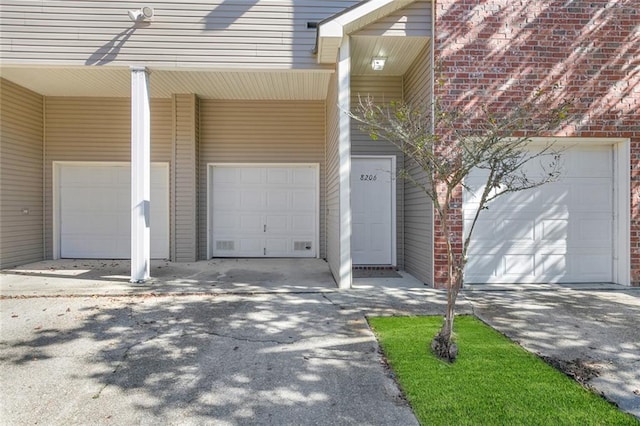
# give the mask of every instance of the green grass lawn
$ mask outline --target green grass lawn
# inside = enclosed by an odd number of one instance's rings
[[[587,390],[534,355],[529,353],[474,317],[456,317],[455,328],[459,350],[457,362],[451,364],[440,361],[430,352],[429,345],[442,323],[442,317],[377,317],[368,319],[377,336],[385,355],[418,419],[423,425],[640,425],[635,418],[622,412],[599,396]]]

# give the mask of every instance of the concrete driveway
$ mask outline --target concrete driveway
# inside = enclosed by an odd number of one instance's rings
[[[528,290],[524,291],[511,290],[501,291],[480,290],[466,291],[463,297],[472,304],[474,314],[533,353],[551,359],[554,364],[617,404],[623,410],[631,413],[640,419],[640,288],[631,289],[617,286],[583,286],[572,288],[568,286],[551,286],[545,291]]]
[[[381,288],[338,293],[324,263],[292,262],[293,268],[285,268],[283,263],[229,263],[224,270],[209,266],[166,268],[164,275],[145,286],[129,285],[119,273],[120,264],[92,265],[83,261],[32,265],[3,273],[0,312],[2,331],[0,347],[0,384],[3,395],[0,417],[5,424],[229,424],[338,424],[405,425],[418,424],[381,359],[376,342],[364,315],[444,313],[444,294],[435,290]],[[274,287],[282,273],[291,270],[292,275],[281,277],[281,287]],[[295,281],[295,277],[306,275],[306,280]]]
[[[109,264],[89,270],[58,265],[3,272],[0,306],[0,385],[3,390],[0,418],[7,424],[356,424],[417,424],[383,362],[365,319],[366,315],[441,315],[444,311],[445,293],[422,286],[407,276],[401,279],[359,279],[355,290],[339,291],[325,279],[328,270],[320,264],[308,274],[319,278],[307,281],[283,277],[279,288],[277,275],[287,270],[263,264],[254,268],[248,262],[223,271],[210,266],[181,270],[165,269],[165,277],[144,286],[129,285]],[[640,292],[615,288],[607,291],[551,286],[545,291],[464,291],[458,307],[459,314],[475,314],[537,354],[567,361],[584,360],[601,374],[586,383],[640,418],[639,394]]]

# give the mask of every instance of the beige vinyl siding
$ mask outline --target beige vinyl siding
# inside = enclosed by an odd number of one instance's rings
[[[404,240],[405,270],[425,283],[432,284],[433,276],[433,208],[432,203],[426,195],[410,181],[406,180],[404,186]],[[404,89],[405,101],[421,105],[430,109],[431,95],[430,42],[415,61],[404,77]],[[424,179],[424,172],[408,158],[405,161],[405,170],[416,180]]]
[[[199,195],[200,202],[199,215],[200,259],[205,258],[207,251],[207,166],[212,163],[272,163],[276,164],[295,163],[317,163],[320,167],[320,210],[319,214],[320,228],[319,242],[320,256],[325,257],[324,205],[325,171],[324,149],[325,133],[324,103],[317,101],[221,101],[201,99],[200,104]]]
[[[403,99],[403,77],[387,76],[382,77],[370,76],[351,76],[351,100],[352,108],[356,108],[360,98],[373,97],[376,102],[382,104]],[[351,155],[391,155],[396,156],[396,163],[398,171],[403,167],[404,157],[402,152],[389,142],[381,139],[372,140],[369,135],[361,130],[357,121],[351,119]],[[403,232],[404,227],[403,218],[404,182],[400,178],[396,182],[396,195],[397,261],[398,267],[403,268],[404,263]]]
[[[135,2],[108,0],[47,1],[19,0],[2,0],[0,12],[0,36],[1,60],[6,64],[107,65],[125,66],[136,64],[167,68],[198,67],[202,68],[319,69],[327,66],[318,65],[312,51],[315,45],[316,29],[307,28],[307,22],[318,22],[355,4],[357,0],[193,0],[187,2],[160,0]],[[147,23],[135,24],[127,17],[127,10],[147,6],[155,8],[155,16]]]
[[[43,259],[43,214],[42,191],[43,179],[42,175],[43,145],[43,100],[42,96],[0,78],[0,253],[0,267],[10,267]],[[26,215],[23,209],[29,210]]]
[[[173,237],[173,247],[172,260],[179,262],[192,262],[197,260],[198,235],[197,218],[197,171],[198,133],[198,98],[190,93],[185,95],[175,95],[172,100],[175,123],[174,146],[174,158],[172,171],[173,181],[173,200],[174,214],[172,215],[174,226],[170,227],[175,231]]]
[[[338,107],[338,85],[336,73],[334,74],[330,82],[326,106],[326,155],[327,173],[326,196],[326,244],[327,250],[326,257],[334,277],[340,277],[340,206],[339,191],[340,187],[339,164],[339,128],[338,124],[340,111]]]
[[[131,155],[130,145],[131,141],[130,126],[131,117],[130,100],[118,98],[81,98],[47,97],[45,101],[45,124],[46,128],[45,145],[45,218],[46,258],[53,258],[53,161],[112,162],[129,162]],[[151,161],[170,163],[172,158],[172,99],[152,99],[151,104]]]
[[[417,1],[367,26],[352,35],[359,36],[393,36],[426,37],[431,36],[432,17],[431,16],[431,2],[425,1]]]

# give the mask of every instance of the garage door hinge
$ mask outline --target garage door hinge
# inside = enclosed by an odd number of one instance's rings
[[[263,248],[263,255],[267,256],[266,255],[266,248]]]
[[[263,232],[266,232],[266,225],[267,224],[263,225]]]

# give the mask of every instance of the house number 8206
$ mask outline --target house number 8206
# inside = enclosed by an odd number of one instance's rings
[[[373,174],[361,174],[360,179],[362,181],[376,181],[377,179],[377,175]]]

